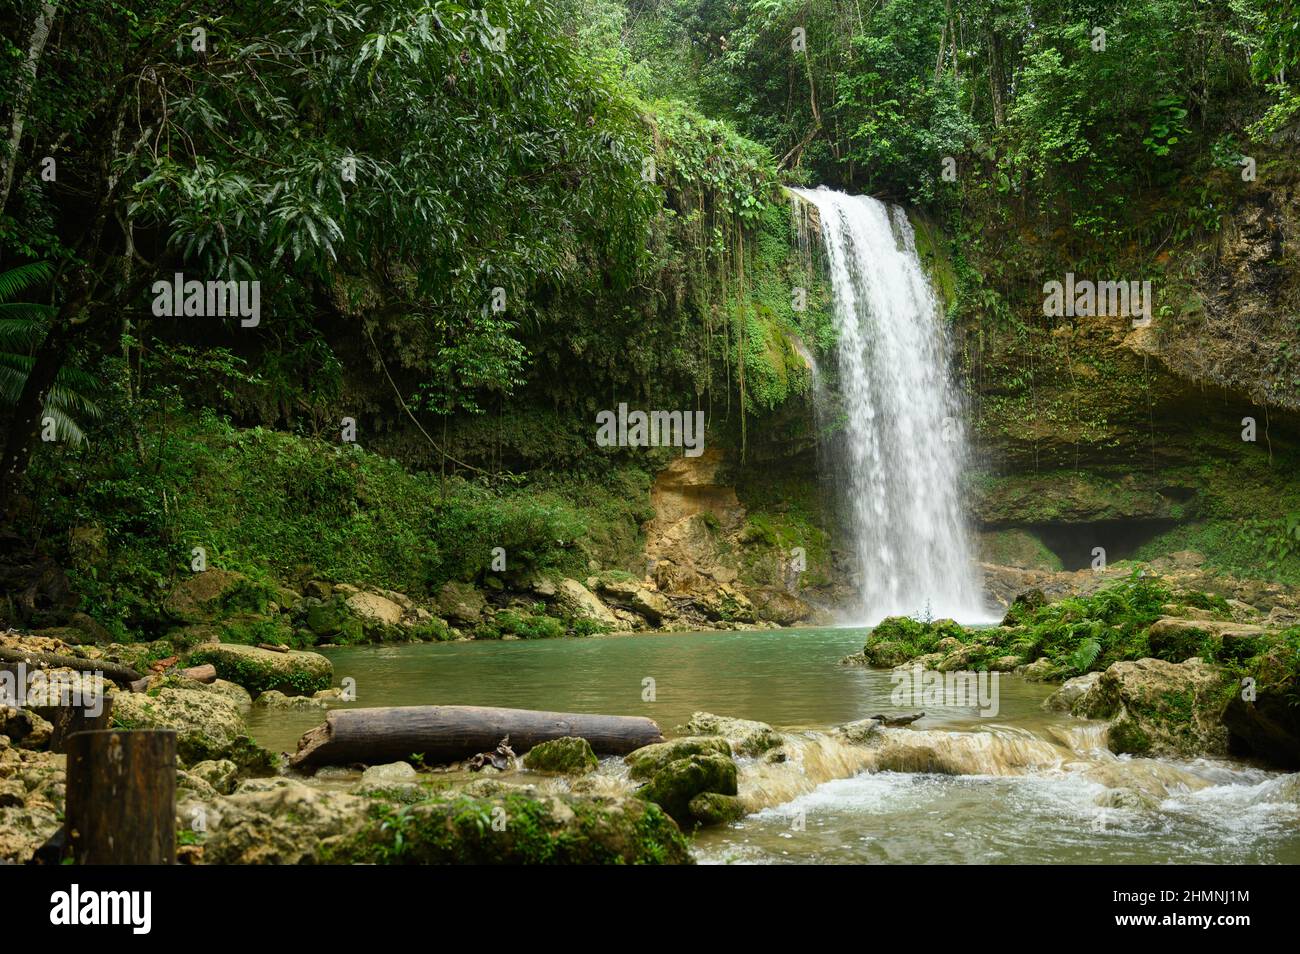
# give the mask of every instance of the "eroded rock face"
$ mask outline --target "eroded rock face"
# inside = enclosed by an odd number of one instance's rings
[[[1228,733],[1220,721],[1233,683],[1222,670],[1195,658],[1177,664],[1155,659],[1115,662],[1074,702],[1072,712],[1083,717],[1110,720],[1108,747],[1117,754],[1190,756],[1227,754]]]
[[[1300,689],[1295,656],[1284,643],[1274,647],[1262,657],[1251,692],[1235,691],[1223,715],[1223,722],[1229,731],[1233,750],[1249,753],[1280,767],[1300,770],[1300,707],[1293,703]]]
[[[625,631],[630,627],[623,621],[593,593],[577,580],[566,578],[557,585],[556,602],[565,613],[577,619],[589,620],[606,626],[615,631]]]

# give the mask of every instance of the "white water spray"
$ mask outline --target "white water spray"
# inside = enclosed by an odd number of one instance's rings
[[[847,471],[845,493],[861,580],[860,622],[872,624],[889,615],[929,615],[974,622],[990,618],[981,598],[974,560],[957,490],[966,448],[960,405],[949,380],[947,343],[936,300],[916,254],[913,230],[903,210],[870,198],[830,190],[790,190],[818,210],[838,332],[838,369],[845,416],[844,437]]]

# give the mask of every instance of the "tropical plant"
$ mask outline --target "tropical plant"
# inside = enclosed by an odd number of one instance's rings
[[[41,303],[13,300],[21,293],[50,280],[53,271],[47,262],[33,262],[0,272],[0,403],[10,407],[18,401],[33,363],[32,351],[43,337],[54,310],[53,306]],[[77,419],[99,419],[102,411],[88,395],[99,385],[93,376],[75,367],[64,366],[44,402],[43,418],[53,422],[57,439],[77,446],[85,440],[85,433]]]

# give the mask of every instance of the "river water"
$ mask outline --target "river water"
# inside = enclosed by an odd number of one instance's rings
[[[698,860],[721,863],[1043,863],[1300,862],[1300,778],[1231,762],[1117,758],[1100,747],[1099,726],[1040,708],[1051,687],[1004,675],[999,682],[998,713],[984,718],[975,707],[926,706],[927,716],[910,728],[888,730],[889,743],[876,753],[835,742],[817,730],[893,710],[891,673],[839,664],[838,659],[861,648],[866,630],[850,628],[620,636],[554,640],[426,644],[328,649],[338,680],[355,678],[359,705],[467,704],[649,716],[670,736],[697,711],[763,721],[791,734],[791,762],[776,767],[742,759],[741,791],[758,809],[733,826],[701,832],[695,841]],[[273,750],[292,751],[300,734],[322,721],[322,714],[252,710],[250,732]],[[608,760],[601,772],[617,773],[617,760]]]

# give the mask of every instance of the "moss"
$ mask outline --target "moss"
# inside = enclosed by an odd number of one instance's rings
[[[946,638],[955,638],[963,641],[969,638],[966,631],[952,620],[921,621],[905,617],[888,617],[880,622],[869,634],[863,650],[864,657],[869,664],[884,667],[896,666],[916,657],[935,652],[940,641]]]
[[[332,666],[324,658],[312,653],[301,653],[286,656],[248,647],[217,645],[202,647],[190,654],[186,665],[193,666],[211,663],[216,669],[219,677],[242,686],[255,695],[270,690],[277,690],[289,695],[309,695],[329,687],[332,677]]]
[[[544,742],[529,750],[525,755],[523,761],[525,767],[533,771],[547,772],[568,775],[581,775],[594,771],[599,765],[598,759],[586,739],[575,737],[566,737]]]
[[[437,864],[657,864],[690,863],[689,851],[680,830],[659,808],[636,799],[613,800],[572,796],[540,797],[521,791],[480,799],[463,796],[438,796],[416,805],[399,807],[381,802],[372,809],[369,823],[360,833],[323,848],[326,863]]]
[[[694,755],[669,762],[656,772],[645,786],[637,792],[638,796],[658,805],[680,824],[688,824],[692,818],[690,804],[692,799],[705,792],[734,796],[737,792],[737,770],[734,761],[726,756],[715,754]]]

